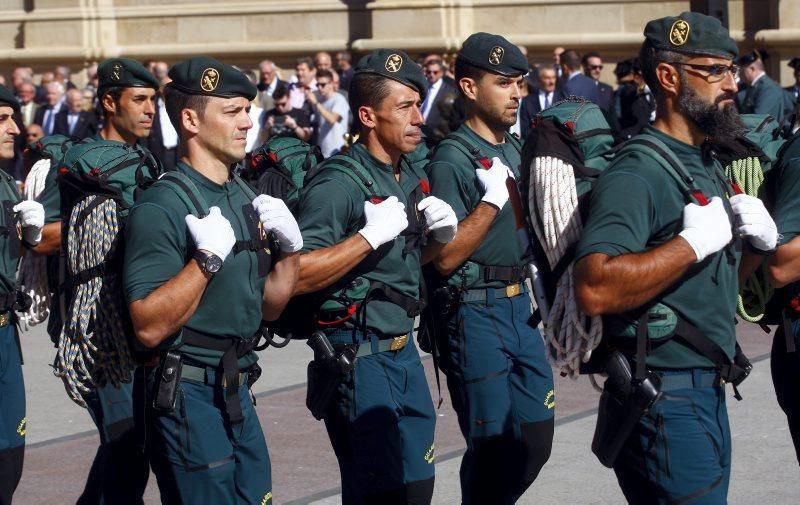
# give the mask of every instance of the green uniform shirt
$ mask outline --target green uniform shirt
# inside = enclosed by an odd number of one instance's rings
[[[43,205],[45,213],[45,224],[49,224],[60,221],[61,217],[61,206],[60,191],[57,178],[58,174],[58,164],[51,161],[51,165],[45,180],[45,187],[36,199],[40,203]],[[93,141],[102,138],[99,133],[94,136],[84,139],[81,143]]]
[[[451,205],[459,221],[464,219],[480,204],[483,193],[476,174],[476,164],[473,158],[454,145],[448,143],[440,145],[436,150],[427,169],[430,180],[432,194]],[[491,266],[519,266],[525,264],[524,249],[517,238],[515,218],[510,204],[506,203],[497,215],[485,238],[471,256],[470,260],[481,265]],[[512,170],[518,179],[521,160],[519,151],[509,142],[493,145],[476,134],[466,124],[462,124],[457,131],[465,136],[473,146],[479,149],[481,155],[491,159],[497,157]],[[498,281],[486,282],[481,278],[469,288],[502,287],[505,283]]]
[[[365,193],[348,175],[336,170],[323,170],[304,189],[301,195],[298,220],[306,252],[336,245],[351,236],[365,225],[364,212]],[[384,245],[371,253],[344,278],[348,279],[361,275],[372,281],[379,281],[408,296],[419,298],[420,257],[419,248],[403,254],[406,238],[399,235],[395,240]],[[361,143],[356,143],[346,155],[358,161],[374,179],[382,197],[395,196],[408,208],[416,204],[410,201],[411,195],[420,184],[420,180],[411,168],[405,156],[401,157],[399,182],[395,179],[393,167],[374,158]],[[414,319],[406,314],[405,310],[390,302],[376,299],[367,302],[366,323],[369,329],[387,335],[399,335],[412,331]],[[352,327],[349,321],[346,326]]]
[[[686,199],[678,185],[656,161],[639,153],[634,152],[616,159],[600,176],[592,192],[589,214],[576,254],[576,260],[593,253],[601,253],[611,256],[645,251],[666,241],[682,230],[682,217]],[[698,264],[693,264],[685,275],[674,285],[661,294],[658,300],[678,313],[721,346],[730,357],[734,356],[735,338],[734,320],[738,289],[737,273],[740,254],[732,244],[724,250],[713,254]],[[715,176],[715,161],[704,161],[699,147],[685,144],[651,127],[647,127],[644,131],[657,137],[668,146],[694,178],[697,186],[709,199],[714,196],[723,197],[727,211],[731,214],[725,195],[727,186]],[[669,368],[712,367],[712,363],[704,357],[675,341],[671,340],[656,348],[647,358],[648,366]]]
[[[191,211],[171,189],[157,184],[143,193],[130,212],[126,230],[124,270],[124,285],[128,303],[144,298],[180,272],[188,262],[196,248],[185,223],[185,217]],[[198,307],[185,326],[198,332],[226,338],[249,338],[258,330],[262,316],[261,306],[264,287],[264,277],[259,276],[257,255],[253,252],[245,251],[237,254],[231,253],[226,257],[223,267],[209,282]],[[251,239],[247,219],[242,209],[252,203],[236,182],[231,181],[220,186],[181,161],[176,169],[191,178],[208,205],[219,207],[223,216],[229,220],[237,240]],[[194,359],[208,365],[218,366],[222,352],[185,345],[180,349]],[[245,368],[257,360],[256,354],[252,352],[239,359],[240,368]],[[174,339],[167,344],[176,343]]]
[[[8,233],[0,237],[0,294],[6,294],[15,292],[17,268],[19,263],[21,243],[18,233],[17,220],[14,220],[13,215],[5,211],[6,205],[11,212],[11,207],[21,200],[15,181],[11,176],[4,173],[0,175],[0,201],[4,205],[0,210],[0,226],[5,227]],[[16,242],[16,255],[12,251],[12,241]]]
[[[800,144],[799,137],[795,135],[783,152],[779,163],[769,175],[770,178],[775,177],[770,183],[774,190],[774,199],[773,214],[779,234],[779,246],[787,243],[800,234]]]
[[[773,80],[768,75],[764,74],[752,86],[748,87],[738,94],[740,112],[744,114],[754,113],[757,114],[768,114],[780,122],[788,111],[784,111],[784,105],[788,100],[785,99],[784,90]]]

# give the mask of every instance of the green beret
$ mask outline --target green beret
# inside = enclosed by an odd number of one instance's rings
[[[728,29],[724,27],[718,19],[702,14],[694,12],[684,12],[677,16],[672,16],[649,21],[644,30],[646,40],[659,49],[694,55],[716,56],[733,60],[738,54],[738,49],[736,43],[730,36]]]
[[[800,57],[794,57],[788,62],[788,66],[796,70],[800,67]]]
[[[401,83],[418,91],[420,95],[420,99],[424,100],[427,93],[428,83],[420,66],[412,60],[402,51],[390,49],[377,49],[361,58],[355,68],[354,75],[369,73],[370,74],[377,74]]]
[[[213,96],[225,98],[242,97],[253,100],[257,93],[257,88],[241,71],[230,65],[224,64],[211,57],[199,56],[175,64],[169,71],[169,76],[172,80],[167,86],[188,94]]]
[[[480,68],[489,72],[506,76],[518,76],[527,74],[530,69],[528,61],[516,45],[512,44],[502,36],[481,32],[471,35],[465,40],[458,54],[457,58],[473,66]]]
[[[148,71],[142,64],[134,60],[126,58],[114,58],[103,61],[98,67],[97,73],[99,82],[98,87],[99,90],[110,87],[146,87],[155,89],[159,89],[160,84],[153,74]]]
[[[20,106],[18,101],[11,91],[4,86],[0,84],[0,103],[9,105],[15,112],[20,112]]]

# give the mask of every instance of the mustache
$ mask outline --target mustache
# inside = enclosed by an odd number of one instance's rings
[[[726,92],[715,99],[715,104],[718,104],[725,100],[733,100],[735,101],[736,96],[734,93]]]

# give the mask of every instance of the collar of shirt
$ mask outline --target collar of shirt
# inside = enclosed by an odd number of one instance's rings
[[[761,72],[756,78],[755,77],[751,83],[751,86],[754,86],[762,77],[766,75],[766,73],[765,72]]]
[[[570,80],[577,76],[582,74],[581,71],[577,70],[571,73],[570,73],[567,79],[568,80]]]

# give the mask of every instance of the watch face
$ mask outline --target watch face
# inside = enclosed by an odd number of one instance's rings
[[[218,272],[221,268],[223,264],[222,260],[217,256],[212,254],[208,256],[205,262],[205,270],[212,274]]]

